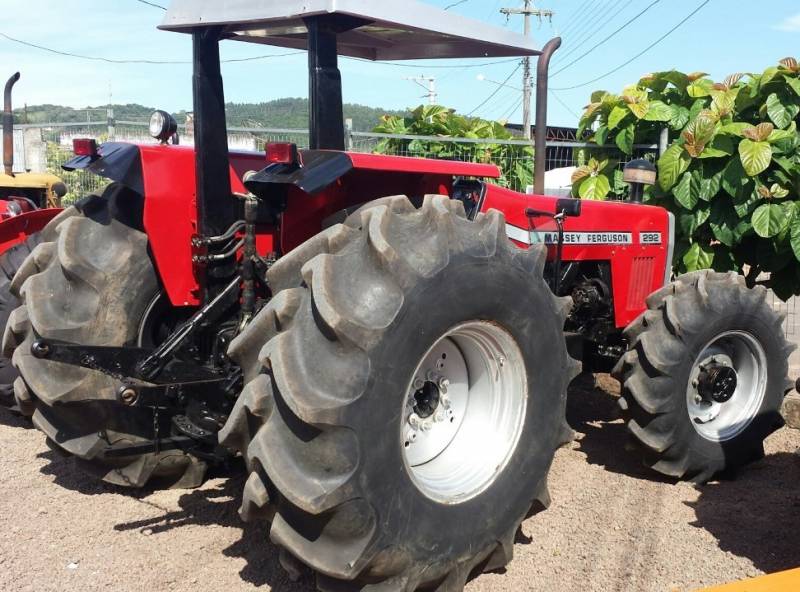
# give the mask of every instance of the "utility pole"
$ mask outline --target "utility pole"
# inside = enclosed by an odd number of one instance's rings
[[[426,76],[413,77],[405,77],[405,80],[411,81],[424,88],[427,92],[427,97],[430,105],[436,105],[438,102],[438,94],[436,88],[436,78],[431,76]]]
[[[515,15],[523,15],[524,19],[524,35],[529,37],[531,30],[531,25],[530,21],[531,17],[537,17],[541,22],[545,17],[551,21],[555,13],[551,10],[547,9],[537,9],[534,5],[532,0],[524,0],[524,8],[504,8],[499,11],[508,18]],[[525,139],[531,139],[531,100],[532,90],[531,61],[530,57],[525,57],[523,63],[524,67],[523,78],[523,130]]]
[[[113,96],[112,87],[109,82],[109,102],[108,107],[106,112],[107,120],[107,125],[108,141],[115,141],[115,122],[113,104]]]

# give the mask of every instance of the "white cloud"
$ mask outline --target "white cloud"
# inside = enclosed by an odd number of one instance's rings
[[[785,19],[775,27],[776,29],[789,32],[800,32],[800,13],[796,14],[797,15],[790,16]]]

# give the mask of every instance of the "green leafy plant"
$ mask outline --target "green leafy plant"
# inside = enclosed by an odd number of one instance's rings
[[[486,139],[509,140],[517,139],[505,127],[505,123],[465,117],[446,107],[435,105],[424,105],[415,109],[409,117],[389,115],[383,117],[381,122],[373,132],[397,135],[433,137],[437,139],[410,139],[384,138],[375,149],[376,153],[488,163],[494,164],[500,167],[502,175],[497,184],[522,190],[533,183],[533,150],[532,146],[501,143],[467,143],[452,141],[448,139]]]
[[[669,130],[671,143],[658,160],[659,184],[647,192],[646,201],[669,209],[677,218],[675,264],[678,272],[709,268],[720,271],[735,270],[746,274],[749,285],[765,284],[783,299],[800,292],[800,136],[796,127],[800,109],[800,67],[795,59],[788,58],[758,74],[734,74],[717,84],[702,73],[661,72],[646,76],[618,96],[598,90],[580,121],[581,129],[599,149],[610,144],[629,156],[631,143],[657,143],[663,127]],[[588,177],[575,174],[574,195],[596,199],[603,192],[589,189],[609,187],[605,197],[619,195],[620,188],[613,177],[617,162],[596,168],[595,176],[605,175],[607,182],[593,181],[595,187],[583,187]]]

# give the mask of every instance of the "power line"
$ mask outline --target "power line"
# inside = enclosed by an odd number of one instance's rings
[[[166,11],[168,9],[167,8],[161,5],[151,2],[147,0],[135,0],[143,4],[156,8]]]
[[[577,119],[580,119],[580,115],[578,114],[564,101],[551,89],[549,89],[550,94],[571,114]]]
[[[501,119],[502,120],[508,121],[513,114],[522,106],[521,100],[515,100],[510,111],[505,112]]]
[[[567,69],[588,55],[615,36],[646,13],[662,0],[654,0],[654,1],[633,17],[588,50],[564,66],[560,68],[555,72],[551,74],[551,78],[555,76]]]
[[[565,36],[567,43],[573,44],[582,43],[594,35],[600,32],[597,23],[605,14],[614,9],[609,7],[611,0],[606,0],[606,4],[596,6],[595,11],[588,14],[581,20],[581,25],[569,35]],[[556,54],[553,65],[561,61],[561,56]]]
[[[512,103],[516,105],[521,103],[519,92],[515,89],[508,87],[508,92],[498,96],[495,101],[495,105],[490,105],[488,108],[483,110],[483,114],[494,117],[507,111]]]
[[[519,70],[523,66],[521,61],[517,66],[499,87],[494,91],[480,104],[474,109],[467,114],[469,117],[484,106],[496,96],[502,89],[513,77]]]
[[[698,7],[672,28],[640,52],[619,66],[604,74],[593,79],[580,84],[567,87],[557,88],[551,89],[559,91],[571,90],[583,87],[596,82],[610,75],[615,73],[631,63],[646,53],[674,32],[689,20],[712,0],[704,0]]]
[[[549,9],[540,9],[536,8],[532,0],[524,0],[524,4],[523,8],[504,8],[500,11],[509,18],[513,15],[522,15],[524,19],[524,33],[525,37],[529,37],[531,32],[531,17],[538,17],[540,22],[545,18],[549,19],[552,25],[552,18],[555,13]],[[531,138],[531,94],[532,80],[531,57],[525,57],[522,62],[523,66],[523,134],[526,139]]]
[[[569,19],[566,19],[567,24],[567,28],[569,28],[571,23],[578,21],[578,17],[583,9],[592,1],[590,0],[584,0],[584,2],[574,11],[570,14]]]
[[[453,3],[443,8],[446,11],[463,4],[469,1],[470,0],[460,0],[458,1]]]
[[[68,52],[21,40],[0,32],[0,36],[9,41],[25,46],[34,48],[61,56],[92,61],[98,61],[115,64],[135,64],[158,65],[180,65],[191,64],[191,61],[166,60],[130,59],[117,59],[98,56],[92,56]],[[244,62],[296,55],[304,53],[300,51],[286,53],[220,60],[224,63],[229,63]]]
[[[607,0],[597,0],[599,1],[595,4],[586,6],[585,14],[579,16],[566,26],[562,32],[561,36],[565,38],[572,36],[574,32],[576,37],[581,34],[590,27],[591,27],[594,20],[594,15],[602,10]]]
[[[555,59],[559,62],[563,62],[566,58],[577,50],[603,30],[606,25],[623,12],[632,4],[634,0],[628,0],[624,7],[620,9],[616,12],[612,12],[625,0],[618,0],[614,6],[610,9],[608,18],[600,24],[592,31],[581,40],[575,43],[570,43],[570,47],[564,54],[556,54]]]
[[[93,61],[98,61],[115,64],[175,65],[182,65],[191,64],[191,61],[171,60],[125,59],[119,59],[79,54],[53,48],[22,40],[0,32],[0,36],[7,40],[18,44],[61,56]],[[387,66],[420,69],[466,69],[481,68],[501,64],[517,62],[519,58],[511,58],[496,61],[473,64],[463,64],[443,65],[439,64],[429,65],[390,63],[381,64]],[[220,60],[224,63],[235,63],[253,61],[304,54],[304,51],[294,51],[285,53]],[[354,58],[343,56],[344,59],[352,60],[376,64],[375,61],[362,58]]]

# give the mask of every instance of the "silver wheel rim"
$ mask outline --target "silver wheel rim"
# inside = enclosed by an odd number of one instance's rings
[[[756,338],[750,334],[742,331],[730,331],[720,335],[709,342],[703,349],[693,365],[687,388],[687,405],[689,416],[696,431],[704,438],[710,441],[719,442],[729,441],[744,431],[758,414],[765,396],[767,383],[767,363],[765,351]],[[702,374],[711,365],[732,368],[736,373],[736,388],[729,400],[721,402],[703,396],[699,387]]]
[[[484,321],[471,321],[453,327],[430,348],[416,368],[407,388],[407,396],[402,416],[401,443],[406,468],[417,488],[429,498],[448,504],[461,503],[476,496],[489,487],[503,471],[517,446],[523,427],[528,395],[528,387],[523,356],[516,342],[508,332],[497,325]]]

